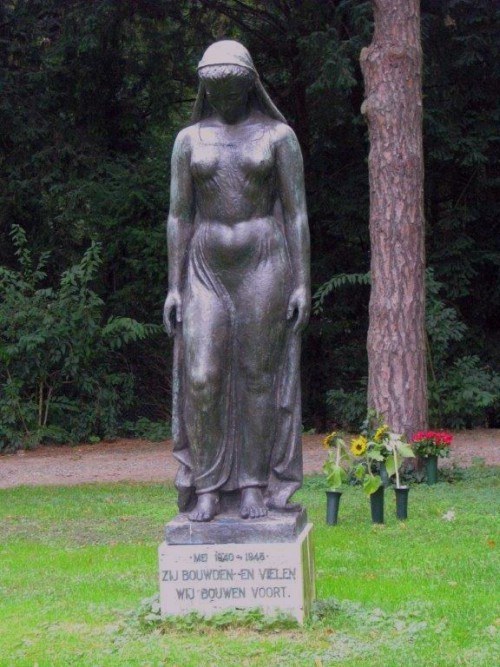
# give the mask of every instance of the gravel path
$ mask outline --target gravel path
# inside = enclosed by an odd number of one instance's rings
[[[24,485],[48,485],[69,486],[85,483],[131,481],[142,482],[146,481],[159,482],[174,480],[177,465],[172,455],[172,441],[156,443],[140,440],[120,440],[111,443],[87,444],[75,446],[43,447],[33,451],[0,456],[0,489]],[[471,465],[473,457],[481,457],[487,465],[500,465],[500,429],[479,429],[471,431],[455,432],[450,461],[462,466]],[[307,435],[303,437],[304,447],[304,474],[320,473],[325,455],[321,445],[323,435]],[[439,465],[447,465],[448,461],[444,460]]]

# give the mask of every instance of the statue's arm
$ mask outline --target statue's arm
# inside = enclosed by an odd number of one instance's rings
[[[193,231],[194,200],[192,179],[190,169],[190,156],[191,150],[189,132],[189,128],[180,132],[175,141],[173,149],[171,167],[170,208],[167,223],[168,265],[169,288],[164,308],[164,323],[168,334],[173,335],[176,323],[182,322],[182,306],[181,287],[182,271],[188,247]]]
[[[305,327],[309,319],[311,295],[310,278],[310,239],[305,196],[303,161],[299,143],[293,130],[288,126],[280,125],[276,145],[276,160],[278,175],[279,193],[283,209],[285,221],[285,232],[294,274],[294,287],[289,302],[287,316],[290,320],[296,315],[294,330],[299,331]]]

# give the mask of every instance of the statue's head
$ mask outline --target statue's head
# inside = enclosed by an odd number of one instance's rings
[[[271,117],[286,123],[284,118],[275,106],[262,85],[249,52],[242,44],[233,40],[222,40],[211,45],[205,52],[198,66],[198,72],[200,83],[198,94],[191,120],[195,122],[208,115],[210,106],[225,115],[230,109],[242,104],[248,99],[252,105]]]
[[[230,118],[231,114],[247,104],[249,93],[254,86],[255,80],[255,73],[248,68],[232,64],[221,64],[219,65],[208,65],[199,69],[199,76],[205,90],[206,98],[212,107],[224,117]]]
[[[242,70],[247,70],[252,73],[256,73],[255,66],[248,50],[241,44],[234,40],[221,40],[208,47],[198,65],[198,72],[201,78],[205,69],[220,66],[236,67]]]

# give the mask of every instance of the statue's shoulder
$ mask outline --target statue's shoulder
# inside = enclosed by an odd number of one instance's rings
[[[198,123],[191,125],[184,128],[177,134],[174,144],[174,151],[179,151],[181,152],[190,151],[193,144],[193,141],[196,136],[198,129]]]
[[[295,133],[291,127],[287,124],[283,122],[276,120],[270,119],[269,128],[272,140],[272,143],[277,145],[283,143],[291,144],[293,145],[298,143]]]

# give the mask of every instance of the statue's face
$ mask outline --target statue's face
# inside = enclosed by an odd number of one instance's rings
[[[246,78],[229,76],[221,79],[209,79],[205,80],[205,86],[207,98],[212,107],[226,120],[231,120],[240,113],[241,110],[245,108],[247,102],[248,94],[253,85],[253,81]]]

